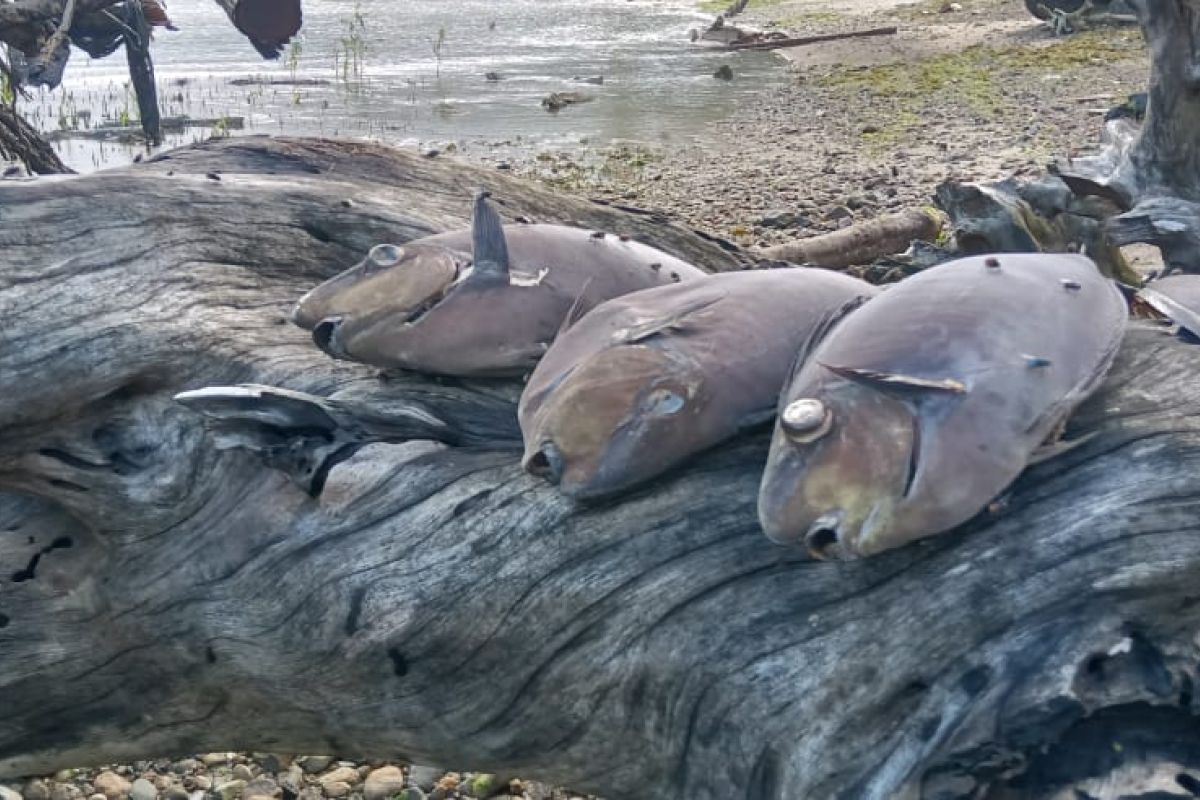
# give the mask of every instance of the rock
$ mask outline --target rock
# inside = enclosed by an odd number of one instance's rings
[[[130,782],[111,771],[105,771],[97,775],[92,784],[98,793],[102,794],[109,800],[125,800],[128,796],[131,786]]]
[[[63,769],[53,774],[53,780],[56,782],[67,782],[72,781],[80,771],[75,769]]]
[[[541,101],[541,106],[551,112],[556,112],[567,106],[571,105],[584,103],[592,101],[593,97],[580,92],[553,92]]]
[[[285,797],[292,798],[296,797],[300,794],[304,787],[304,775],[302,769],[297,765],[293,764],[287,771],[278,775],[278,783]]]
[[[243,791],[245,797],[253,797],[268,798],[268,800],[279,797],[282,793],[280,786],[273,780],[263,775],[248,782]]]
[[[17,791],[9,787],[0,784],[0,800],[22,800],[22,795]]]
[[[49,800],[50,796],[50,792],[49,788],[45,782],[39,779],[34,779],[25,784],[21,793],[24,800]]]
[[[340,798],[348,796],[351,792],[351,788],[350,784],[342,781],[331,781],[325,782],[323,781],[321,785],[324,796],[328,798]]]
[[[432,790],[438,779],[445,774],[445,770],[437,767],[413,765],[409,769],[409,774],[408,776],[410,785],[414,785],[426,791]]]
[[[228,764],[233,754],[227,753],[209,753],[200,756],[199,758],[203,766],[210,767]]]
[[[215,786],[214,791],[222,800],[241,800],[246,783],[241,780],[231,780]]]
[[[254,774],[250,767],[245,764],[238,764],[233,767],[232,774],[233,778],[249,782],[254,779]]]
[[[323,795],[320,789],[314,786],[304,787],[299,796],[299,800],[323,800]]]
[[[183,783],[184,788],[190,791],[199,791],[203,792],[209,790],[213,784],[212,779],[206,775],[190,775],[184,778]]]
[[[192,758],[187,758],[172,763],[170,768],[172,772],[181,775],[187,774],[195,771],[203,765],[199,760]]]
[[[341,782],[351,785],[356,785],[361,780],[357,769],[347,766],[341,766],[320,777],[320,783]]]
[[[84,795],[82,790],[77,786],[71,783],[55,784],[50,793],[50,800],[82,800]]]
[[[252,794],[248,793],[244,795],[245,800],[275,800],[270,796],[266,795]]]
[[[162,796],[163,800],[188,800],[190,795],[188,791],[178,784],[171,784],[162,791]]]
[[[88,800],[107,800],[103,794],[93,794],[88,797]]]
[[[327,768],[332,764],[334,759],[329,756],[305,756],[297,759],[296,763],[308,774],[315,774],[321,772]]]
[[[424,791],[416,787],[409,787],[397,795],[394,800],[426,800],[426,795]]]
[[[758,225],[768,228],[784,229],[802,226],[806,224],[806,220],[801,216],[793,212],[783,209],[775,209],[769,211],[758,221]]]
[[[490,82],[496,82],[500,81],[504,78],[499,72],[490,71],[485,74],[485,79]]]
[[[731,66],[727,65],[722,65],[713,73],[713,77],[722,80],[731,81],[734,76]]]
[[[129,800],[157,800],[158,796],[158,789],[148,780],[144,778],[139,778],[132,783],[129,794]]]
[[[368,773],[363,788],[364,800],[387,800],[404,788],[406,784],[405,777],[401,769],[394,766],[385,766]]]
[[[464,784],[465,793],[471,797],[483,799],[491,797],[499,787],[507,788],[507,784],[502,784],[497,781],[495,776],[491,774],[481,773],[467,777]]]

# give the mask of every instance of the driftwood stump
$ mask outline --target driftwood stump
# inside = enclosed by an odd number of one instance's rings
[[[143,165],[65,180],[0,183],[0,775],[15,776],[104,761],[232,748],[390,757],[479,768],[510,768],[616,798],[1045,797],[1107,783],[1131,788],[1146,768],[1176,788],[1200,762],[1200,728],[1195,721],[1200,622],[1200,350],[1150,328],[1133,328],[1107,386],[1079,412],[1068,435],[1095,434],[1081,448],[1028,472],[1001,509],[951,534],[859,563],[817,563],[769,543],[757,528],[754,498],[768,443],[763,435],[736,440],[640,492],[600,506],[575,506],[520,469],[511,436],[513,385],[463,383],[408,375],[383,381],[371,370],[328,359],[284,318],[296,297],[382,240],[397,242],[466,223],[470,189],[489,187],[505,213],[622,231],[713,269],[739,268],[740,254],[661,221],[560,197],[490,172],[358,144],[234,138],[173,152]],[[452,426],[476,426],[469,449],[417,441],[368,447],[335,468],[318,500],[244,449],[219,451],[199,415],[171,400],[179,390],[251,382],[284,387],[396,413],[414,405]]]

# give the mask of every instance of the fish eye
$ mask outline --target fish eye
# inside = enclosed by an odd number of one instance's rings
[[[390,267],[399,263],[403,256],[403,251],[401,248],[391,244],[380,244],[373,247],[368,254],[367,259],[371,266],[380,267]]]
[[[668,416],[679,412],[685,404],[685,398],[669,389],[656,389],[648,396],[645,409],[647,413],[664,416]]]
[[[792,441],[799,443],[806,443],[815,441],[825,435],[832,428],[833,414],[820,400],[813,398],[801,398],[787,405],[781,415],[781,423],[785,432]]]

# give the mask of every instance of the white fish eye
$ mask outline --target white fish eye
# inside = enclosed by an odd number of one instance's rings
[[[380,244],[373,247],[369,252],[367,258],[372,266],[383,267],[388,267],[393,266],[399,263],[403,256],[403,250],[395,245],[389,244]]]
[[[787,405],[781,415],[781,424],[788,437],[797,443],[806,443],[814,441],[827,433],[832,425],[832,412],[817,398],[800,398]]]

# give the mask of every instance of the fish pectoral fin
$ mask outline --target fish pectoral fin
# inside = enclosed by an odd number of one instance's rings
[[[1030,466],[1039,464],[1071,451],[1089,441],[1096,436],[1097,432],[1093,431],[1072,440],[1057,439],[1045,442],[1035,450],[1028,460]]]
[[[584,300],[586,293],[592,282],[593,278],[589,277],[573,301],[556,334],[556,338],[564,333],[578,321],[583,316]]]
[[[644,320],[626,328],[616,331],[613,335],[613,344],[633,344],[669,330],[680,330],[698,314],[724,298],[725,292],[720,292],[714,295],[706,295],[688,302],[684,306]]]
[[[789,371],[789,383],[797,374],[817,347],[843,319],[866,302],[870,297],[865,295],[854,298],[822,316],[816,323],[799,348]]]
[[[822,362],[821,366],[848,380],[882,390],[911,390],[945,392],[955,394],[964,394],[969,390],[962,381],[954,378],[940,378],[934,379],[880,371],[831,365]]]
[[[507,280],[510,268],[510,260],[501,217],[488,201],[491,193],[481,190],[475,194],[471,224],[472,238],[473,268],[469,278],[475,280],[502,277]]]
[[[737,427],[739,433],[750,431],[773,422],[776,416],[776,408],[774,404],[770,406],[753,410],[745,414],[738,420]]]

